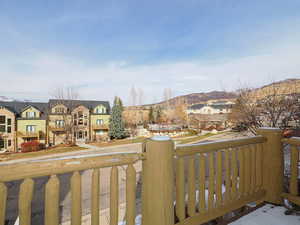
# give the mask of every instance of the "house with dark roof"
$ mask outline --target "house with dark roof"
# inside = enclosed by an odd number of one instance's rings
[[[72,137],[72,141],[82,142],[100,139],[104,137],[107,133],[110,114],[110,106],[108,101],[94,101],[70,100],[50,99],[48,103],[32,102],[6,102],[0,101],[0,151],[18,151],[21,147],[22,143],[35,140],[46,145],[56,145],[70,141],[70,137]]]
[[[196,104],[189,107],[188,106],[187,113],[190,114],[207,114],[211,115],[216,114],[226,114],[230,113],[232,108],[233,104],[228,104],[221,102],[223,103],[218,103],[200,104]]]

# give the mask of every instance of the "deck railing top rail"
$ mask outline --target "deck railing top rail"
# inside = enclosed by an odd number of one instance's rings
[[[288,144],[293,145],[300,146],[300,137],[290,137],[292,138],[288,138],[282,139],[282,142]]]
[[[99,155],[92,154],[90,155],[85,155],[81,157],[65,157],[61,159],[51,159],[39,160],[33,161],[29,163],[25,163],[9,164],[0,166],[0,182],[4,182],[23,179],[28,178],[33,178],[52,175],[57,174],[62,174],[75,171],[79,171],[91,169],[108,167],[125,165],[132,164],[136,162],[141,159],[141,155],[136,153],[119,153],[121,154]]]
[[[176,155],[179,156],[186,156],[195,154],[200,153],[206,153],[213,152],[217,150],[220,150],[230,148],[234,148],[247,145],[253,144],[257,144],[266,142],[266,138],[262,136],[254,136],[256,137],[239,138],[232,140],[213,141],[197,144],[184,145],[180,145],[176,147]]]

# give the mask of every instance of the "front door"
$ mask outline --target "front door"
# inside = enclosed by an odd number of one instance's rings
[[[83,139],[83,133],[84,132],[80,131],[78,133],[78,139]]]
[[[76,141],[82,142],[85,141],[85,132],[81,130],[77,132],[77,137]]]

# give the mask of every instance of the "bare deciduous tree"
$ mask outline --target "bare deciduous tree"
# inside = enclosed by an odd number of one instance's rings
[[[76,105],[74,104],[76,104],[74,100],[76,100],[79,98],[79,94],[77,90],[73,88],[67,88],[59,87],[54,90],[51,94],[56,100],[57,104],[61,104],[65,106],[67,109],[60,112],[61,120],[63,120],[63,124],[65,133],[65,143],[76,143],[76,139],[73,134],[76,130],[77,126],[75,126],[73,118],[72,111]]]
[[[144,104],[144,93],[142,89],[140,88],[139,88],[137,93],[138,97],[138,105],[140,105],[140,106]]]
[[[170,103],[169,101],[172,97],[172,92],[171,88],[165,88],[163,92],[163,99],[166,103],[166,108],[168,109],[170,107]]]
[[[130,91],[130,104],[131,106],[135,106],[137,102],[137,92],[134,86],[133,85]]]
[[[230,118],[236,124],[240,124],[244,126],[249,129],[252,133],[256,133],[257,128],[264,126],[273,127],[278,127],[284,129],[292,126],[294,127],[300,125],[297,122],[297,117],[299,114],[299,104],[298,100],[299,96],[296,86],[292,84],[283,86],[278,83],[274,83],[260,89],[252,89],[246,88],[238,90],[238,97],[232,111]]]

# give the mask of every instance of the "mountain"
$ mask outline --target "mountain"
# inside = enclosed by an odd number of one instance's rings
[[[167,106],[169,107],[173,107],[179,104],[192,105],[194,104],[205,103],[208,101],[218,101],[229,100],[234,101],[234,99],[238,96],[233,92],[217,91],[214,91],[205,93],[203,92],[199,93],[195,93],[179,96],[177,96],[166,101],[164,101],[157,103],[139,106],[130,106],[126,108],[131,109],[148,109],[151,107],[159,106],[163,108]]]
[[[296,94],[300,94],[300,79],[287,79],[280,81],[271,83],[267,85],[263,86],[259,88],[253,89],[252,92],[253,98],[259,99],[276,94],[277,95],[285,95]]]
[[[202,103],[207,103],[207,101],[225,101],[223,100],[234,101],[237,97],[237,92],[214,91],[208,92],[195,93],[179,96],[177,96],[166,101],[163,101],[158,103],[139,106],[131,106],[126,108],[131,109],[149,109],[152,105],[152,107],[159,106],[163,108],[167,106],[174,106],[178,104],[183,104],[190,105]],[[261,87],[252,89],[253,97],[258,99],[274,93],[281,94],[285,94],[283,95],[294,93],[300,93],[300,79],[288,79],[276,82],[265,85]]]
[[[15,99],[4,96],[0,96],[0,101],[7,101],[8,102],[15,101]]]
[[[31,102],[31,100],[23,99],[17,99],[5,96],[0,96],[0,101],[9,102],[17,101],[20,102]]]

